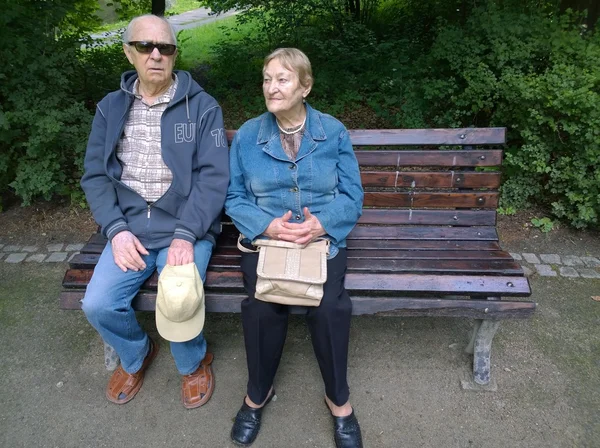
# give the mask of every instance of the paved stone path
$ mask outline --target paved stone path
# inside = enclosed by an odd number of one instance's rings
[[[238,13],[238,11],[233,10],[217,15],[212,14],[210,9],[202,7],[200,8],[176,15],[168,16],[167,19],[176,33],[182,30],[194,28],[216,21],[220,20]],[[93,34],[90,36],[95,40],[107,40],[111,42],[119,42],[125,29],[121,29]]]
[[[84,243],[69,244],[61,243],[55,243],[43,245],[24,245],[6,244],[0,241],[0,262],[10,263],[33,262],[42,263],[40,262],[54,263],[68,261],[83,248]]]
[[[535,273],[544,277],[553,277],[557,276],[568,277],[576,277],[600,279],[600,258],[590,256],[582,257],[571,255],[547,254],[521,253],[511,253],[514,259],[520,262],[527,277]]]
[[[520,263],[528,277],[535,274],[545,277],[554,277],[559,276],[563,277],[600,279],[600,257],[589,256],[581,257],[573,255],[523,253],[511,253],[514,259]],[[0,262],[11,263],[26,263],[30,262],[43,263],[67,262],[83,248],[84,243],[69,244],[63,243],[57,243],[42,245],[16,245],[0,241]]]

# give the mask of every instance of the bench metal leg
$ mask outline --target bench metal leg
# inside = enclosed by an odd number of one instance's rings
[[[495,334],[500,324],[500,320],[478,320],[475,325],[471,341],[467,347],[466,352],[474,354],[473,365],[473,378],[474,382],[480,385],[488,385],[490,382],[490,376],[491,364],[490,359],[492,342]]]
[[[471,337],[469,342],[466,348],[465,347],[465,352],[472,355],[474,354],[474,349],[476,337],[482,322],[482,320],[475,320],[473,329],[471,333]]]
[[[110,371],[114,371],[118,366],[120,362],[120,359],[114,348],[105,342],[104,343],[104,360],[106,369]]]

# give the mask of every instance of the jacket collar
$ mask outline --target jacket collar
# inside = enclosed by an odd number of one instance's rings
[[[305,134],[313,140],[318,141],[326,140],[327,137],[319,115],[307,102],[306,107],[307,117]],[[279,131],[274,114],[268,112],[262,116],[261,124],[257,138],[257,144],[265,144],[276,135],[279,136]]]

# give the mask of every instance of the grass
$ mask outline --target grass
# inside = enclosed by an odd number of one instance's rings
[[[236,17],[233,16],[195,28],[181,31],[178,35],[178,39],[180,50],[180,57],[178,63],[179,67],[186,70],[191,69],[200,64],[205,63],[209,63],[216,57],[213,51],[217,44],[225,40],[232,41],[241,39],[245,36],[250,35],[255,31],[256,26],[250,23],[237,26]]]
[[[108,32],[117,30],[125,28],[129,22],[124,20],[125,21],[120,21],[111,23],[107,23],[100,26],[93,32],[97,33]]]
[[[171,8],[166,11],[167,16],[179,14],[200,8],[201,4],[199,0],[175,0],[175,4]],[[99,33],[113,31],[124,28],[126,27],[129,21],[127,20],[120,21],[109,23],[105,23],[98,27],[95,31]]]
[[[167,14],[170,15],[180,14],[189,11],[200,8],[202,3],[198,0],[175,0],[175,4],[171,8],[167,10]]]

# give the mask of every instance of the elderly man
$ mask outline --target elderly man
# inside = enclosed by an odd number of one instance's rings
[[[220,231],[220,217],[229,180],[227,147],[221,110],[217,102],[209,95],[184,71],[172,71],[177,52],[175,35],[169,23],[161,17],[146,15],[132,19],[123,36],[123,48],[126,56],[135,69],[122,74],[120,89],[109,94],[98,104],[85,156],[85,171],[81,183],[95,219],[101,225],[103,233],[109,240],[99,260],[83,300],[83,309],[90,323],[119,355],[121,363],[110,379],[106,392],[109,401],[122,405],[133,399],[143,383],[144,373],[158,353],[159,345],[150,339],[138,324],[131,303],[143,283],[157,268],[159,273],[166,264],[177,266],[194,262],[203,281],[216,237]],[[171,351],[182,380],[182,400],[186,408],[200,407],[208,401],[214,389],[214,379],[211,367],[213,356],[208,352],[204,336],[201,332],[197,337],[186,342],[171,342]]]

